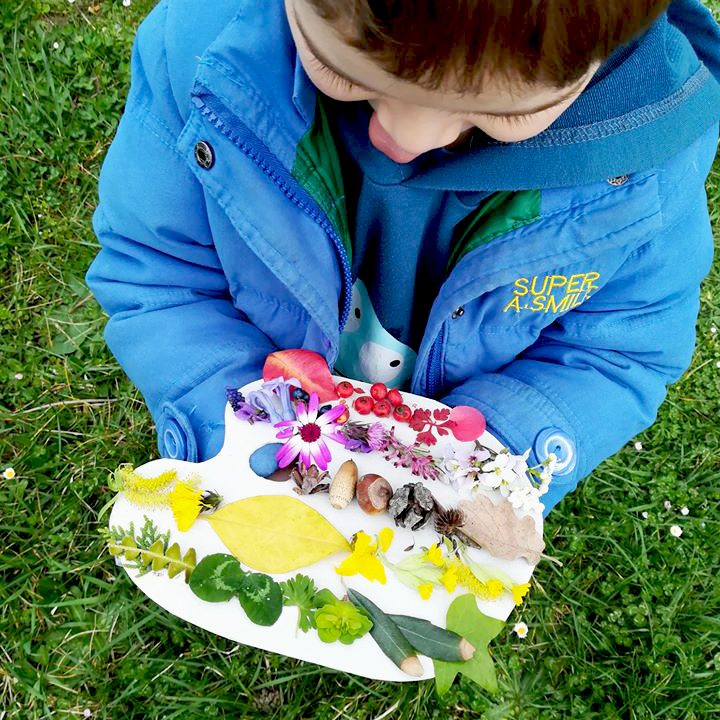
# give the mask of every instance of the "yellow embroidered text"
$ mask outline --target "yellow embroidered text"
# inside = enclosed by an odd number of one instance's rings
[[[582,303],[590,297],[593,291],[600,287],[594,283],[601,277],[599,273],[591,271],[569,275],[552,275],[525,277],[518,278],[514,283],[513,297],[504,308],[503,313],[512,310],[519,312],[526,310],[532,312],[556,313],[568,311]]]

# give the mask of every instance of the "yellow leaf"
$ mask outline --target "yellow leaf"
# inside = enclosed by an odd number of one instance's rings
[[[273,573],[287,572],[310,565],[335,552],[351,550],[348,542],[322,515],[298,499],[282,496],[256,496],[234,502],[222,507],[207,518],[222,541],[235,557],[247,566],[259,571]]]

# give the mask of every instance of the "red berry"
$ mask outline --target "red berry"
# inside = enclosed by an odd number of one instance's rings
[[[387,417],[392,413],[393,408],[390,402],[386,399],[381,399],[374,403],[373,410],[374,414],[378,417]]]
[[[401,393],[396,389],[392,389],[387,393],[386,397],[392,405],[397,407],[403,403],[403,399]]]
[[[394,419],[400,422],[408,422],[412,416],[412,411],[407,405],[403,404],[399,404],[393,411],[393,415]]]
[[[342,381],[337,384],[335,389],[337,394],[339,398],[345,398],[349,397],[353,394],[354,390],[353,386],[350,382],[346,381]]]
[[[370,394],[374,399],[378,401],[383,399],[387,397],[388,390],[385,384],[379,382],[372,385],[370,389]]]
[[[373,409],[374,403],[373,399],[367,395],[356,398],[353,404],[354,409],[361,415],[366,415],[371,413]]]

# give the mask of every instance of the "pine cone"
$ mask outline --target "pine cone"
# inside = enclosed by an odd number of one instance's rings
[[[326,471],[320,472],[314,463],[307,469],[302,463],[291,470],[290,477],[295,483],[297,487],[293,488],[299,495],[308,494],[312,494],[318,492],[327,492],[329,489],[329,476]]]
[[[428,523],[432,516],[435,508],[435,501],[429,490],[421,483],[409,483],[396,490],[389,502],[388,511],[398,526],[415,530],[419,529]]]

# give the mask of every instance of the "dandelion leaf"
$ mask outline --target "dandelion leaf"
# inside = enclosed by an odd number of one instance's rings
[[[225,505],[206,518],[222,541],[234,556],[244,564],[258,571],[272,573],[289,572],[312,564],[338,551],[351,551],[348,542],[322,515],[298,499],[282,496],[254,496]]]
[[[480,611],[472,594],[467,594],[455,599],[448,609],[446,627],[467,639],[476,649],[473,658],[463,662],[448,662],[434,659],[436,690],[441,697],[448,691],[459,672],[489,692],[494,693],[498,689],[495,667],[488,649],[488,643],[504,628],[505,622],[487,616]]]
[[[465,522],[460,528],[461,532],[486,550],[495,557],[506,559],[524,558],[534,566],[538,563],[545,545],[541,535],[536,530],[534,520],[528,516],[518,518],[509,502],[505,499],[497,506],[488,496],[481,495],[470,501],[463,501],[460,506],[465,516]]]

